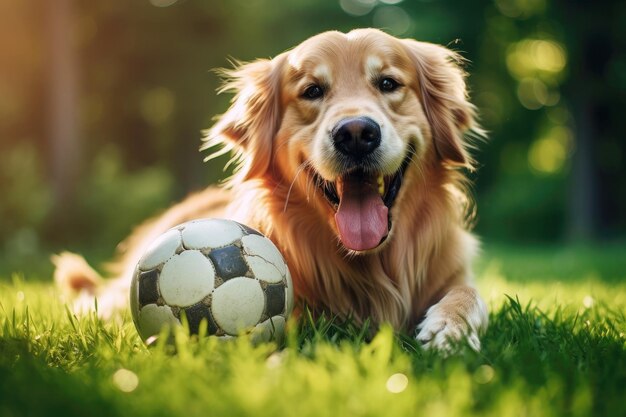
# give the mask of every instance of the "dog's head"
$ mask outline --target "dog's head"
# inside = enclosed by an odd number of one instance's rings
[[[359,29],[349,33],[327,32],[308,39],[297,47],[270,60],[261,60],[242,65],[227,74],[229,78],[226,88],[236,92],[230,108],[209,132],[208,144],[226,143],[228,149],[234,148],[242,159],[236,181],[270,177],[292,188],[296,187],[325,216],[345,247],[357,252],[375,249],[385,241],[394,223],[394,204],[411,191],[408,170],[415,171],[414,178],[427,171],[426,167],[472,167],[462,134],[474,125],[474,107],[467,101],[464,75],[458,65],[460,58],[454,52],[437,45],[409,40],[400,40],[375,29]]]

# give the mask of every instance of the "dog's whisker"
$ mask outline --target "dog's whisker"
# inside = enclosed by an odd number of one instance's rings
[[[310,177],[312,178],[308,178],[306,192],[307,202],[310,201],[310,194],[311,186],[313,185],[314,192],[313,196],[315,197],[315,192],[316,188],[321,184],[319,184],[319,180],[318,178],[314,178]],[[312,167],[311,163],[309,162],[308,161],[308,166]]]
[[[286,198],[285,199],[285,203],[283,208],[283,212],[286,212],[291,193],[294,185],[297,180],[298,177],[308,165],[309,163],[310,162],[306,161],[299,166],[289,187]]]

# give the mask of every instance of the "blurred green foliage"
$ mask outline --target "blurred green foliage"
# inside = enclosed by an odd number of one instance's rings
[[[46,183],[42,166],[42,157],[31,143],[25,142],[15,146],[0,155],[0,181],[3,185],[0,207],[0,230],[4,231],[2,238],[7,242],[5,251],[12,255],[18,255],[37,251],[38,242],[36,236],[36,232],[42,225],[52,206],[52,195]]]
[[[150,208],[157,208],[166,206],[173,198],[174,181],[169,171],[163,167],[157,166],[148,167],[130,174],[124,167],[117,147],[110,146],[104,148],[95,158],[84,183],[79,190],[77,200],[80,205],[80,211],[90,213],[97,222],[91,221],[79,217],[75,224],[82,234],[90,236],[99,236],[96,240],[90,243],[98,245],[102,241],[111,242],[129,233],[128,227],[143,221]],[[84,220],[84,224],[77,223]]]
[[[491,138],[475,152],[481,168],[473,175],[478,206],[478,232],[490,240],[557,242],[569,239],[623,238],[626,227],[625,147],[622,140],[626,119],[621,115],[626,95],[626,3],[614,1],[504,0],[466,2],[455,0],[420,1],[376,0],[213,0],[145,0],[130,2],[68,0],[66,35],[75,56],[77,113],[72,121],[78,134],[75,149],[65,149],[51,133],[55,59],[61,59],[51,24],[54,9],[38,0],[25,0],[0,4],[0,244],[10,260],[31,252],[69,248],[108,253],[140,219],[152,215],[186,193],[222,179],[225,158],[204,165],[198,150],[201,130],[211,125],[214,116],[226,110],[229,97],[214,94],[220,80],[208,70],[229,65],[230,58],[245,60],[273,56],[322,30],[375,26],[396,35],[445,44],[467,57],[471,97]],[[60,198],[55,185],[55,159],[59,154],[74,155],[68,194]]]

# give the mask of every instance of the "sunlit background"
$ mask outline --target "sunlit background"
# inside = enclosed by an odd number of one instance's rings
[[[485,241],[524,245],[556,245],[612,241],[626,238],[625,100],[626,94],[626,2],[522,0],[471,1],[347,0],[140,0],[126,1],[19,0],[0,3],[0,272],[36,271],[44,277],[49,273],[48,254],[62,249],[79,251],[103,260],[112,255],[115,245],[138,222],[187,194],[222,178],[224,159],[205,164],[199,150],[201,130],[211,125],[214,115],[225,111],[229,97],[214,94],[220,82],[211,69],[230,65],[229,59],[251,60],[258,57],[271,57],[322,30],[379,27],[394,35],[440,43],[461,52],[469,61],[471,95],[491,139],[475,153],[481,167],[474,176],[478,213],[477,230]]]

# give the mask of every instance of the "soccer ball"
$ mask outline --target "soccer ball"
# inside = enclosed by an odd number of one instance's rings
[[[282,256],[274,244],[259,232],[237,222],[223,219],[202,219],[191,221],[174,227],[157,238],[139,260],[132,278],[130,300],[134,324],[143,340],[159,334],[163,327],[181,325],[184,314],[191,334],[198,334],[202,321],[206,322],[208,334],[224,337],[231,337],[250,331],[254,340],[263,341],[282,338],[285,322],[293,308],[293,288],[289,271]]]

